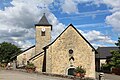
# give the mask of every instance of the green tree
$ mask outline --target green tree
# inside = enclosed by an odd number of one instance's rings
[[[20,48],[13,44],[6,42],[2,42],[4,43],[0,43],[0,61],[1,63],[4,59],[5,62],[9,62],[11,57],[16,55],[21,52],[21,48]]]
[[[112,67],[120,67],[120,37],[118,38],[118,42],[114,44],[119,48],[118,50],[111,51],[112,56],[110,60],[109,65]]]
[[[119,48],[119,52],[120,50],[120,36],[118,39],[118,42],[114,44]]]

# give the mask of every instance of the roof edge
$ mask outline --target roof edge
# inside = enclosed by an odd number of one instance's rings
[[[23,51],[22,53],[36,46],[34,45],[30,47]]]
[[[53,42],[44,47],[43,49],[46,47],[47,48],[55,42],[67,29],[71,26],[75,29],[80,36],[86,41],[95,52],[96,53],[98,53],[94,47],[87,41],[84,37],[73,25],[74,24],[69,24],[67,28],[56,38]]]
[[[22,53],[27,51],[32,48],[36,46],[34,45],[26,49],[19,54],[18,55],[22,54]]]
[[[45,52],[43,51],[39,53],[32,57],[27,61],[29,61],[33,59],[43,53]]]
[[[50,24],[35,24],[35,26],[53,26]]]
[[[37,26],[51,26],[51,31],[52,29],[52,25],[50,24],[35,24],[35,28]]]

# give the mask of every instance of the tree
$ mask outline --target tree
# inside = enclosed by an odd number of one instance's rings
[[[120,51],[120,36],[118,39],[118,41],[119,42],[115,43],[116,47],[117,45]]]
[[[115,67],[118,68],[119,67],[120,69],[120,36],[118,39],[118,42],[114,44],[119,48],[118,50],[111,51],[112,56],[111,56],[109,64],[111,67]]]
[[[16,55],[21,52],[21,48],[20,48],[13,44],[6,42],[2,42],[4,43],[0,43],[0,61],[1,63],[4,59],[5,62],[9,62],[11,57]]]

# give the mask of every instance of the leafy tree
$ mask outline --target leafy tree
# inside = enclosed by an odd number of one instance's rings
[[[120,36],[118,39],[118,41],[119,42],[115,43],[116,47],[117,45],[120,51]]]
[[[112,56],[111,57],[110,62],[108,64],[112,67],[119,67],[120,68],[120,36],[118,39],[118,42],[114,44],[119,48],[118,50],[111,51]]]
[[[21,53],[21,49],[15,45],[7,42],[2,42],[4,43],[0,43],[0,61],[1,63],[4,59],[5,62],[9,62],[11,57],[17,55],[20,51]]]

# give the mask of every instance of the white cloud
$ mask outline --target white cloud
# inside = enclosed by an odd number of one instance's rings
[[[111,10],[112,12],[112,14],[106,17],[106,23],[112,26],[115,32],[119,32],[117,33],[120,34],[120,25],[119,27],[120,23],[120,0],[103,0],[104,4],[105,4],[113,9]]]
[[[98,47],[105,47],[107,45],[102,44],[92,43],[92,47],[93,45],[96,50]]]
[[[101,28],[107,25],[104,24],[106,23],[95,23],[91,24],[86,24],[80,25],[76,25],[77,28],[83,28],[81,27],[87,28],[85,27],[91,28],[92,27],[97,28],[95,27],[100,28]]]
[[[99,6],[100,4],[104,4],[108,6],[108,7],[113,9],[110,10],[112,14],[108,16],[106,16],[106,20],[105,20],[107,24],[112,26],[115,33],[116,31],[120,36],[120,25],[119,27],[120,23],[120,0],[89,0],[93,3],[90,5],[94,4]],[[87,0],[87,2],[88,2],[88,1]]]
[[[70,14],[71,13],[78,13],[77,2],[76,4],[74,0],[64,0],[64,2],[61,6],[63,12]]]
[[[81,30],[79,30],[82,35],[83,33],[83,37],[84,35],[86,39],[92,44],[95,44],[92,46],[96,46],[94,47],[98,46],[96,45],[103,46],[102,44],[104,43],[107,44],[105,43],[109,44],[113,44],[117,41],[112,40],[109,36],[104,34],[99,31],[94,30],[86,32]],[[96,44],[94,43],[100,43],[98,44],[94,45]]]
[[[120,0],[103,0],[103,4],[104,3],[110,7],[115,8],[120,8]]]
[[[14,41],[14,44],[19,45],[17,46],[21,47],[21,45],[23,50],[28,48],[29,47],[34,45],[29,41],[27,40],[23,41]]]
[[[120,12],[116,12],[111,15],[106,17],[106,23],[112,26],[114,30],[120,32]]]
[[[109,36],[102,33],[99,31],[98,31],[93,30],[88,32],[84,35],[87,37],[90,42],[97,42],[95,41],[99,42],[103,42],[111,44],[114,44],[116,42],[114,41],[109,37],[107,37]]]
[[[120,25],[119,27],[120,23],[120,0],[93,0],[94,5],[95,4],[98,3],[98,5],[103,4],[107,5],[109,7],[113,9],[110,10],[112,14],[108,16],[106,16],[106,20],[105,20],[107,24],[112,26],[115,33],[116,31],[120,36]]]
[[[64,0],[64,4],[63,2],[62,7],[63,12],[70,14],[71,13],[75,13],[75,12],[79,13],[78,8],[78,6],[77,8],[78,4],[82,3],[86,3],[90,2],[92,3],[88,5],[91,5],[96,4],[94,5],[100,6],[100,4],[104,4],[113,9],[109,10],[113,13],[112,14],[108,16],[106,16],[106,20],[105,20],[107,24],[112,26],[115,32],[117,32],[120,36],[120,25],[119,27],[120,23],[120,0]],[[89,15],[84,15],[84,16],[88,16]],[[80,16],[76,16],[79,17],[80,17]],[[83,18],[83,14],[82,16]]]
[[[79,13],[78,6],[78,4],[85,3],[86,3],[86,5],[90,5],[94,4],[98,6],[103,3],[103,0],[61,0],[60,3],[61,8],[63,12],[68,14],[75,13]],[[88,4],[88,3],[89,3],[90,4]]]
[[[120,10],[120,0],[61,0],[57,2],[53,2],[57,4],[57,6],[60,6],[63,12],[68,14],[75,13],[79,13],[78,8],[78,4],[85,3],[87,4],[85,5],[90,5],[88,6],[95,4],[93,5],[97,5],[99,8],[100,4],[104,4],[108,6],[109,7],[113,8],[113,10]]]
[[[34,24],[37,23],[45,11],[47,13],[46,15],[50,23],[52,23],[53,27],[53,31],[52,33],[53,39],[59,35],[64,29],[64,27],[65,25],[59,22],[55,15],[51,13],[48,7],[50,4],[54,2],[54,0],[14,0],[10,3],[14,6],[10,7],[6,7],[4,11],[0,10],[0,35],[1,39],[0,42],[7,41],[14,43],[22,47],[22,48],[26,48],[32,45],[33,43],[28,40],[34,39],[35,35]],[[64,13],[69,13],[67,14],[75,13],[79,13],[77,5],[81,3],[93,2],[93,3],[98,5],[102,3],[103,5],[103,3],[107,5],[112,8],[113,8],[112,11],[113,9],[112,15],[107,16],[106,19],[106,23],[113,26],[114,30],[118,31],[118,32],[120,31],[120,27],[118,26],[120,23],[120,0],[60,0],[58,5],[60,5],[59,7],[61,8]],[[94,31],[84,32],[83,30],[83,33],[90,42],[102,41],[104,42],[111,43],[111,44],[115,42],[109,38],[111,37],[105,36],[101,32],[97,31],[93,30]],[[100,11],[97,11],[91,14],[95,14],[100,13],[101,15]],[[44,8],[44,3],[46,5],[46,9],[44,12],[43,6]],[[87,16],[90,13],[86,13]],[[106,10],[105,12],[107,12]],[[84,12],[83,14],[85,14]]]
[[[47,17],[49,18],[49,22],[54,26],[52,32],[52,40],[53,40],[64,30],[65,26],[65,25],[59,22],[56,17],[52,14],[51,14]]]
[[[24,49],[34,44],[32,43],[34,42],[31,42],[32,39],[36,39],[34,38],[35,36],[35,29],[34,24],[36,24],[39,20],[45,11],[47,13],[46,15],[48,19],[53,25],[53,31],[54,29],[58,30],[56,32],[58,33],[62,31],[64,27],[63,27],[64,25],[58,21],[56,17],[51,13],[48,7],[53,1],[54,0],[43,0],[45,1],[41,0],[14,0],[10,3],[14,6],[10,7],[6,7],[5,10],[0,10],[0,35],[1,39],[0,42],[6,41],[9,42],[14,43],[22,48],[24,48]],[[44,8],[44,3],[46,5],[46,9],[44,12],[43,6]],[[57,27],[59,29],[56,29],[56,25]],[[52,14],[52,18],[51,16]],[[56,35],[55,33],[54,35]]]

